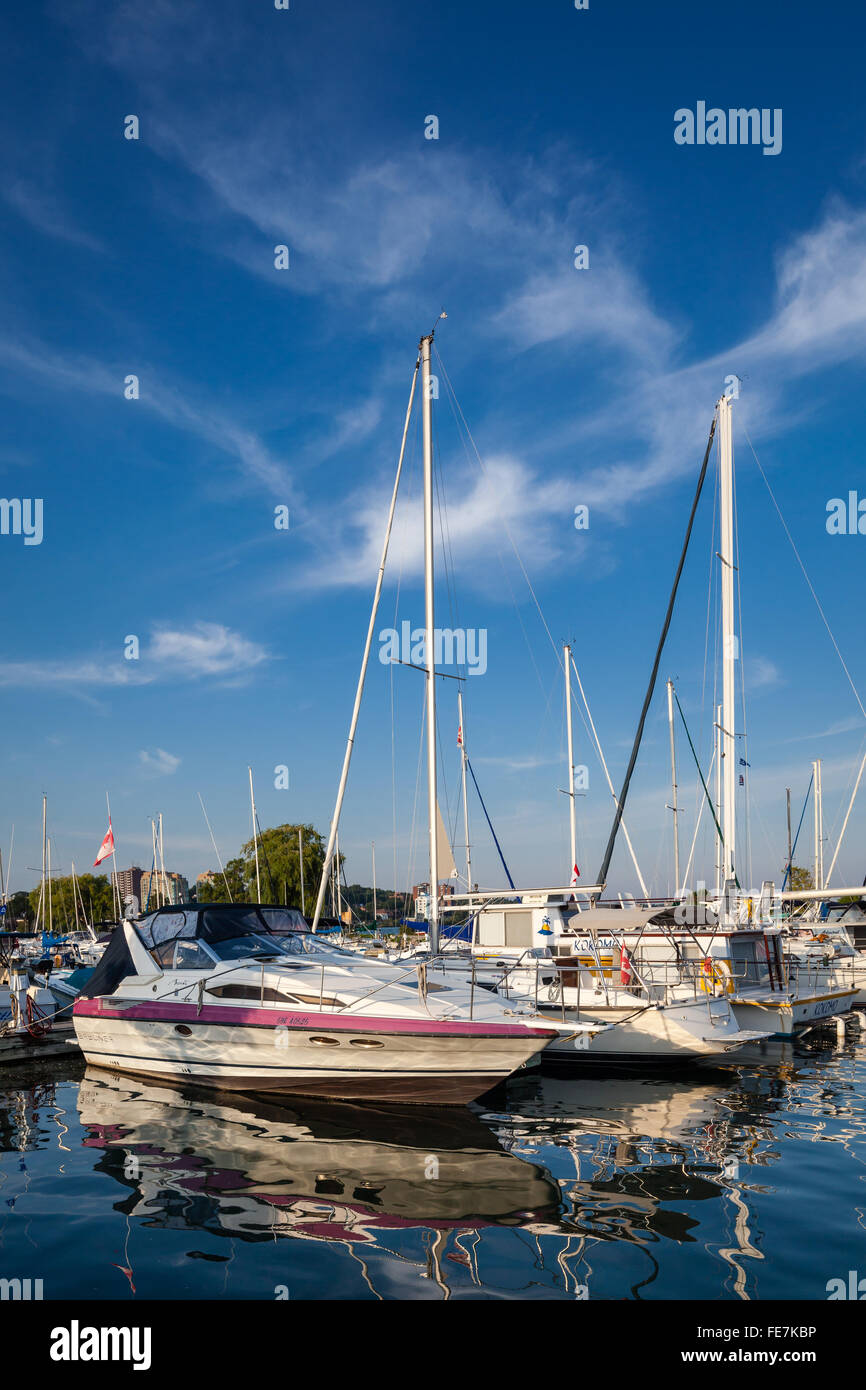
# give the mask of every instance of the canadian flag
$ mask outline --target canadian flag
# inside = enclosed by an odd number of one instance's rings
[[[463,746],[462,726],[458,724],[457,745],[459,746]]]
[[[570,882],[571,886],[576,886],[578,880],[580,876],[578,867],[575,863],[573,866],[571,881]]]
[[[625,986],[629,984],[632,973],[632,969],[630,959],[627,950],[624,945],[621,949],[621,955],[620,970],[621,978],[620,983]]]
[[[115,847],[112,826],[109,818],[109,828],[100,846],[94,865],[95,868],[106,858],[113,853]]]

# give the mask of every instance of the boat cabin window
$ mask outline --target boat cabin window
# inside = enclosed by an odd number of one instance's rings
[[[184,939],[164,942],[152,950],[151,955],[163,970],[172,970],[206,969],[214,965],[214,958],[197,941]]]
[[[309,930],[309,924],[301,913],[296,909],[284,907],[264,907],[259,910],[271,933],[278,934],[285,932],[305,932]]]
[[[165,969],[171,969],[173,965],[175,945],[175,941],[171,940],[158,946],[151,951],[151,954],[158,965]]]
[[[483,911],[478,913],[477,920],[477,944],[485,946],[500,946],[504,944],[504,912]]]
[[[213,963],[213,958],[198,941],[179,940],[175,946],[175,954],[173,968],[177,970],[208,969]]]
[[[770,983],[770,969],[764,942],[759,942],[752,938],[743,940],[733,936],[731,940],[731,952],[734,978],[741,986],[764,986]]]
[[[529,947],[532,943],[532,910],[519,912],[515,911],[508,911],[504,912],[505,924],[505,945],[509,947]]]
[[[478,914],[478,927],[476,944],[483,946],[529,948],[533,943],[532,909],[525,910],[483,911]]]

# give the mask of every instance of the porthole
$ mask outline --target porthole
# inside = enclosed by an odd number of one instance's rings
[[[328,1037],[320,1036],[313,1036],[308,1040],[312,1045],[323,1046],[339,1046],[339,1040]]]
[[[368,1048],[375,1048],[384,1046],[384,1042],[374,1039],[356,1038],[350,1040],[350,1045],[355,1047]]]
[[[191,1028],[184,1024],[178,1024],[174,1026],[176,1032],[184,1036],[190,1036],[192,1032]]]

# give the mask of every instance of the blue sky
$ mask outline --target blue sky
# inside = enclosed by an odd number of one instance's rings
[[[570,638],[615,784],[623,773],[714,407],[729,372],[743,377],[735,418],[753,878],[780,875],[787,785],[799,811],[814,757],[824,759],[825,825],[831,854],[866,735],[866,723],[768,496],[743,431],[751,437],[858,691],[866,690],[862,609],[866,537],[826,534],[827,500],[865,487],[861,379],[866,342],[866,129],[862,91],[862,21],[848,5],[736,4],[701,14],[688,4],[458,4],[238,3],[82,3],[32,4],[3,17],[0,164],[0,496],[44,499],[43,544],[0,535],[3,623],[0,843],[15,829],[14,888],[36,883],[42,792],[48,793],[55,863],[90,866],[105,829],[104,790],[110,790],[120,863],[149,863],[150,816],[164,812],[167,863],[192,877],[214,861],[196,793],[202,793],[224,856],[249,836],[246,765],[254,767],[261,823],[306,820],[328,829],[417,342],[445,305],[436,345],[485,467],[464,448],[444,386],[436,410],[437,461],[446,500],[451,586],[440,564],[440,618],[488,631],[488,671],[465,682],[469,751],[516,880],[559,883],[568,869],[562,674],[514,551],[530,578],[554,644]],[[370,881],[370,840],[376,840],[380,884],[423,878],[423,795],[416,800],[422,683],[417,673],[372,663],[341,836],[350,880]],[[707,488],[660,679],[672,674],[706,766],[714,664],[705,654],[714,498]],[[656,697],[626,819],[647,881],[664,892],[672,879],[664,686]],[[414,428],[379,626],[422,621],[419,440]],[[674,144],[674,111],[698,103],[783,110],[783,151]],[[589,765],[590,787],[579,808],[581,873],[594,874],[609,828],[611,800],[580,723],[575,760]],[[440,681],[443,808],[452,821],[458,808],[455,683]],[[863,880],[866,812],[856,808],[834,881]],[[496,887],[502,875],[475,807],[476,877]],[[685,856],[697,797],[684,738],[679,735]],[[620,847],[610,883],[631,890],[636,875]],[[140,637],[140,661],[122,659],[126,635]],[[698,839],[699,876],[711,866],[707,834]],[[588,531],[572,526],[577,503],[591,507]],[[573,268],[574,245],[590,247],[589,270]],[[276,244],[290,247],[290,269],[274,269]],[[140,400],[123,398],[127,375],[140,377]],[[290,507],[289,531],[272,526],[277,505]],[[290,767],[289,790],[274,789],[276,765]],[[123,138],[127,115],[139,116],[140,139]],[[427,115],[439,116],[439,140],[423,138]]]

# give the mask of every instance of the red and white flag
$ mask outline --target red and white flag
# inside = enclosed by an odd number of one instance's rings
[[[106,858],[113,853],[115,847],[112,826],[109,818],[109,828],[100,846],[94,865],[95,868]]]
[[[621,949],[620,976],[621,975],[620,983],[624,986],[629,984],[632,973],[632,969],[629,955],[627,950],[624,945]]]
[[[573,866],[571,881],[570,880],[571,886],[577,886],[577,881],[580,877],[579,870],[575,863]]]
[[[458,724],[457,746],[463,746],[462,726]]]

